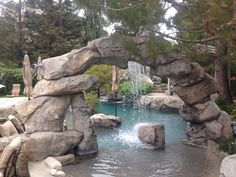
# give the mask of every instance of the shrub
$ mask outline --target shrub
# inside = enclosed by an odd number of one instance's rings
[[[234,139],[232,138],[228,139],[225,140],[220,142],[219,145],[219,150],[224,151],[222,152],[226,152],[231,155],[231,154],[235,154],[236,152],[236,143]]]
[[[99,102],[99,98],[97,96],[97,92],[92,90],[88,91],[86,91],[85,96],[86,103],[87,103],[89,107],[93,110],[95,110],[95,107],[98,102]]]
[[[133,87],[132,82],[125,82],[120,85],[120,90],[121,94],[127,96],[131,96],[136,94],[143,95],[148,93],[151,92],[152,88],[152,84],[144,82],[139,83],[134,89],[134,85]]]
[[[24,93],[23,92],[24,85],[22,72],[22,68],[18,68],[12,67],[14,68],[9,68],[9,67],[3,64],[0,64],[0,84],[6,85],[6,92],[7,94],[11,94],[12,86],[14,84],[21,84],[21,89],[20,94]],[[37,81],[36,76],[37,75],[33,74],[33,86],[35,85]]]
[[[100,92],[103,93],[109,93],[111,92],[112,76],[112,66],[110,65],[100,64],[102,65],[95,65],[91,67],[91,68],[86,71],[86,74],[93,75],[97,76],[102,84],[101,89],[100,87]]]
[[[230,103],[232,104],[224,102],[219,96],[215,101],[217,105],[218,105],[220,109],[226,112],[230,115],[231,115],[232,119],[236,119],[236,104]]]

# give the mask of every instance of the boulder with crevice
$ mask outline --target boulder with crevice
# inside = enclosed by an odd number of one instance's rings
[[[171,82],[173,85],[174,86],[183,86],[181,87],[191,86],[196,84],[203,80],[205,76],[205,71],[203,67],[202,67],[197,63],[192,63],[190,64],[191,68],[191,72],[184,75],[180,75],[179,77],[179,75],[172,77],[171,78]]]
[[[186,104],[182,106],[179,112],[182,116],[183,117],[188,121],[192,122],[199,123],[203,122],[217,119],[219,116],[221,111],[220,110],[218,106],[212,101],[207,101],[207,102],[196,104],[195,104],[191,106],[186,105]]]
[[[84,137],[82,141],[77,145],[76,149],[76,153],[79,155],[85,155],[94,154],[98,152],[98,148],[96,136],[95,132],[92,126],[90,121],[91,111],[86,102],[84,98],[84,94],[83,93],[79,93],[72,96],[71,108],[72,108],[74,130],[80,131],[84,133]]]
[[[210,95],[217,92],[217,89],[215,81],[210,75],[206,74],[205,75],[204,79],[200,82],[194,85],[190,86],[182,87],[184,86],[175,86],[173,90],[187,105],[191,105],[202,102],[203,101],[207,99],[208,100],[210,100]]]
[[[70,104],[71,99],[70,96],[68,96],[48,97],[44,96],[45,97],[39,97],[31,99],[33,100],[23,102],[17,105],[16,106],[16,110],[18,113],[20,117],[19,118],[24,124],[25,125],[26,133],[40,132],[45,131],[53,131],[57,132],[63,130],[63,124],[66,112]]]

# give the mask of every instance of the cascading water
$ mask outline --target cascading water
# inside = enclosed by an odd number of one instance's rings
[[[128,80],[129,85],[131,88],[131,94],[130,96],[126,95],[125,100],[126,103],[135,103],[135,101],[139,98],[142,93],[140,91],[140,85],[142,84],[144,76],[146,75],[145,71],[145,67],[142,65],[138,63],[129,61],[128,64],[128,68],[125,73],[125,78],[127,82]]]

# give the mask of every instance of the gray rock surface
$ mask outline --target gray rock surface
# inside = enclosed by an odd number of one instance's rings
[[[171,96],[165,94],[159,93],[155,94],[153,94],[141,96],[140,101],[141,106],[148,106],[155,109],[177,109],[181,108],[184,103],[183,102],[179,97],[175,95]]]
[[[179,111],[182,116],[188,121],[194,122],[196,123],[200,123],[206,121],[217,119],[220,114],[220,110],[218,106],[212,101],[208,101],[204,103],[195,104],[191,106],[183,105]]]
[[[57,97],[40,97],[29,100],[31,101],[26,101],[19,104],[15,106],[18,113],[20,117],[19,118],[25,125],[26,133],[30,133],[44,131],[62,131],[63,129],[63,123],[66,112],[69,106],[71,101],[70,96],[59,96]]]
[[[165,132],[164,125],[157,123],[153,124],[149,123],[142,123],[144,124],[140,124],[137,128],[137,131],[139,140],[143,142],[144,143],[154,146],[156,148],[164,148],[165,146]]]
[[[157,65],[155,69],[156,76],[157,75],[164,75],[168,77],[179,76],[183,75],[188,74],[191,72],[191,67],[190,63],[183,60],[176,60],[169,64],[161,65]]]
[[[183,141],[187,144],[195,146],[205,146],[207,142],[206,135],[205,130],[206,132],[206,128],[204,124],[197,124],[189,122],[187,123],[186,132],[186,141]]]
[[[111,115],[100,114],[102,113],[98,114],[95,114],[90,117],[90,120],[93,127],[110,128],[116,127],[120,125],[121,124],[121,120],[120,117],[118,117]]]
[[[191,72],[184,75],[176,76],[175,76],[171,78],[171,82],[173,85],[174,86],[183,86],[181,87],[191,86],[196,84],[203,80],[205,76],[205,72],[203,67],[202,67],[197,63],[192,63],[190,64],[191,68]]]
[[[99,79],[95,76],[91,76],[83,74],[84,75],[79,75],[68,77],[64,77],[60,79],[56,80],[46,80],[44,79],[39,81],[35,86],[33,91],[33,95],[36,96],[46,96],[44,95],[51,96],[57,96],[76,93],[81,92],[87,90],[91,88],[93,89],[97,89],[99,86]]]
[[[80,155],[90,155],[96,153],[97,153],[98,149],[96,135],[90,121],[91,111],[85,101],[83,93],[79,93],[72,96],[72,102],[71,104],[74,121],[73,125],[75,130],[80,131],[84,133],[84,137],[81,143],[77,146],[77,150],[76,153]]]
[[[207,98],[210,99],[210,95],[216,92],[217,92],[216,84],[214,80],[210,75],[206,74],[205,73],[205,78],[200,82],[194,85],[190,86],[182,87],[184,86],[175,86],[173,90],[187,105],[192,105],[201,102]]]
[[[20,154],[18,157],[17,164],[17,173],[19,177],[27,177],[28,175],[28,169],[27,171],[28,162],[33,161],[39,161],[45,159],[46,157],[53,156],[58,156],[66,154],[71,152],[80,142],[83,138],[83,133],[76,131],[66,131],[64,132],[37,132],[30,135],[28,137],[24,139],[24,143],[21,149]]]

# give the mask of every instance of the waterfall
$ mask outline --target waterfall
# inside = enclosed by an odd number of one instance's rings
[[[128,68],[125,73],[126,78],[125,78],[128,83],[132,93],[131,97],[127,96],[126,95],[125,101],[129,103],[133,103],[139,98],[142,93],[140,91],[140,86],[143,82],[145,79],[145,75],[146,75],[145,71],[145,67],[142,65],[138,63],[129,61],[128,64]]]

